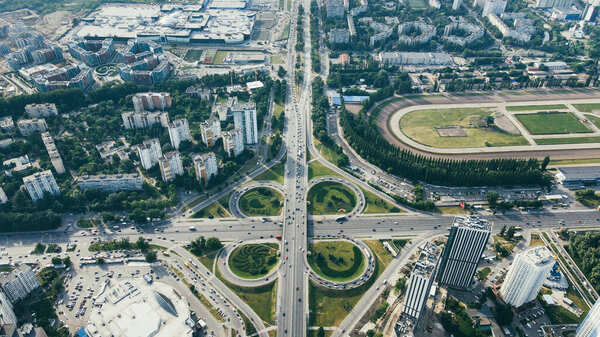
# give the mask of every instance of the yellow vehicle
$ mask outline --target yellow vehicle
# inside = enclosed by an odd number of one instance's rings
[[[170,256],[170,253],[167,251],[163,251],[163,255],[168,256]]]

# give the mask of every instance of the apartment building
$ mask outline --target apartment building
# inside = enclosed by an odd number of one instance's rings
[[[57,184],[51,171],[47,170],[42,172],[38,172],[23,178],[23,181],[25,188],[33,201],[35,202],[39,200],[44,198],[45,193],[55,196],[60,195],[60,190]]]

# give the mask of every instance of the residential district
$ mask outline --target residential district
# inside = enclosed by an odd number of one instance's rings
[[[0,3],[0,336],[14,337],[329,336],[600,337],[600,99],[598,63],[600,56],[600,2],[593,0],[284,0],[65,1],[13,0]]]

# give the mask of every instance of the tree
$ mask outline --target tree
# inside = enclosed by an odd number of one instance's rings
[[[223,246],[219,239],[215,237],[210,237],[206,242],[206,247],[211,250],[215,250],[219,249]]]
[[[325,337],[325,332],[323,327],[319,327],[319,328],[317,332],[317,337]]]
[[[505,237],[507,240],[511,240],[513,238],[516,231],[516,230],[515,226],[510,226],[508,229],[508,230]]]
[[[278,73],[277,73],[280,78],[284,78],[286,76],[287,72],[282,66],[279,66]]]
[[[541,169],[544,170],[545,170],[548,165],[550,161],[550,157],[549,156],[545,156],[541,165]]]
[[[499,325],[503,326],[504,325],[509,325],[512,321],[514,317],[514,312],[513,312],[511,307],[500,303],[496,303],[494,310],[495,317]]]
[[[506,232],[507,226],[505,225],[503,225],[499,234],[501,237],[505,237],[504,236]]]
[[[105,264],[105,260],[104,259],[100,257],[101,258],[97,258],[96,261],[97,264],[101,265]]]
[[[486,198],[491,208],[495,207],[496,204],[500,196],[497,192],[489,192],[486,194]]]
[[[147,251],[145,255],[145,260],[150,263],[155,262],[156,262],[157,258],[157,255],[156,251]]]

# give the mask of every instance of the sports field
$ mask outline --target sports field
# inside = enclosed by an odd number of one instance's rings
[[[569,112],[556,112],[552,113],[538,112],[539,113],[523,114],[515,114],[515,116],[526,129],[533,135],[556,134],[581,133],[585,133],[592,132],[579,119]]]
[[[202,58],[203,50],[193,49],[188,49],[184,57],[184,60],[188,62],[201,61],[202,61]]]
[[[425,145],[440,148],[482,147],[489,146],[506,146],[525,145],[529,144],[522,135],[513,135],[498,128],[493,125],[488,126],[485,120],[486,116],[491,116],[495,112],[486,108],[456,108],[454,109],[438,109],[418,110],[407,113],[400,119],[399,126],[404,134],[415,141]],[[440,128],[454,127],[459,132],[449,136],[441,136]]]

